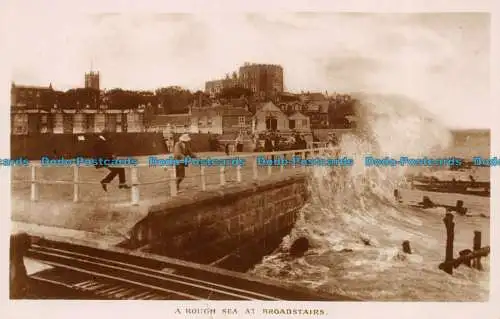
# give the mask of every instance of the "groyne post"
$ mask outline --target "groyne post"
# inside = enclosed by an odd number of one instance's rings
[[[455,224],[453,221],[454,217],[452,213],[447,213],[443,219],[446,228],[447,236],[446,242],[445,261],[442,265],[442,269],[449,274],[453,274],[453,259],[454,261],[453,255],[454,233],[454,228]]]
[[[410,242],[408,240],[404,240],[402,244],[403,252],[408,254],[412,254],[411,245],[410,247]]]
[[[473,246],[473,252],[475,252],[481,249],[481,247],[482,235],[480,231],[474,231]],[[478,270],[482,270],[483,268],[480,261],[481,257],[478,257],[473,260],[473,267]]]

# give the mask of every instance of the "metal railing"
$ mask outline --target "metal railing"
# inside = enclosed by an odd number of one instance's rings
[[[100,181],[84,181],[80,180],[80,169],[85,168],[94,168],[90,166],[73,166],[73,180],[49,180],[37,179],[38,174],[38,170],[45,168],[39,163],[32,163],[30,167],[31,172],[31,176],[30,180],[13,180],[13,184],[28,183],[31,185],[30,194],[30,201],[39,201],[39,185],[73,185],[73,202],[80,202],[80,185],[101,185]],[[176,181],[176,170],[174,165],[166,167],[156,166],[156,168],[163,168],[170,172],[170,178],[153,181],[139,181],[138,169],[142,167],[155,168],[155,166],[150,166],[149,163],[140,162],[135,166],[127,166],[130,175],[130,196],[132,205],[138,205],[140,200],[139,186],[170,183],[170,196],[176,196],[178,192]],[[221,156],[213,157],[219,160],[239,158],[243,159],[252,164],[252,176],[253,180],[259,179],[259,164],[256,157],[264,157],[268,159],[279,157],[288,159],[288,157],[298,156],[306,160],[310,154],[318,154],[327,150],[327,148],[314,148],[309,149],[269,152],[264,152],[245,154],[235,154],[232,156]],[[274,166],[272,165],[267,165],[267,176],[271,176],[274,169],[279,169],[279,173],[292,169],[301,169],[305,172],[309,167],[305,165],[285,165]],[[199,173],[191,176],[195,178],[199,178],[202,192],[207,190],[207,179],[208,175],[206,166],[198,166],[190,165],[199,169]],[[213,174],[219,174],[219,185],[223,187],[226,183],[226,173],[227,167],[220,166],[218,172]],[[242,180],[242,166],[234,166],[236,170],[236,182],[240,183]]]

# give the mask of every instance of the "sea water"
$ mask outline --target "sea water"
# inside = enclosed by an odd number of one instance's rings
[[[280,247],[249,272],[258,276],[273,278],[328,293],[338,293],[366,300],[419,301],[488,301],[489,289],[489,258],[483,258],[484,272],[461,266],[450,276],[437,268],[444,259],[446,234],[443,222],[444,210],[420,210],[394,202],[393,189],[407,187],[408,167],[367,167],[358,159],[352,167],[312,167],[309,183],[311,198],[302,210],[294,229],[284,238]],[[430,114],[408,100],[396,97],[360,95],[357,110],[360,121],[355,132],[342,136],[340,143],[342,154],[349,157],[361,159],[367,154],[394,157],[406,156],[413,157],[449,155],[464,156],[489,156],[489,133],[468,132],[451,133]],[[472,249],[473,230],[483,231],[483,245],[489,245],[489,219],[478,216],[473,217],[455,216],[455,256],[462,249]],[[309,239],[311,247],[304,257],[294,259],[289,257],[287,250],[295,239],[303,236]],[[410,240],[412,254],[403,254],[401,247],[403,240]],[[489,204],[485,204],[476,213],[489,214]]]

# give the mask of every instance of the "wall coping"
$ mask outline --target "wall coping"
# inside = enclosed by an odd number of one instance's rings
[[[249,195],[284,186],[297,182],[301,182],[308,177],[302,171],[297,173],[285,176],[280,175],[272,176],[269,179],[256,181],[243,182],[220,189],[211,191],[200,191],[195,193],[178,195],[167,202],[150,206],[148,210],[148,214],[162,214],[170,210],[187,210],[212,203],[223,204],[229,204],[234,202],[240,198],[249,196]]]

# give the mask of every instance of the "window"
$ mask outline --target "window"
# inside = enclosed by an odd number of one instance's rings
[[[245,120],[245,116],[239,116],[239,126],[245,126],[246,121]]]
[[[295,120],[290,120],[289,123],[289,128],[291,129],[295,129]]]
[[[308,125],[307,121],[308,123],[307,119],[303,119],[305,120],[302,120],[302,127],[307,127],[307,123]]]

